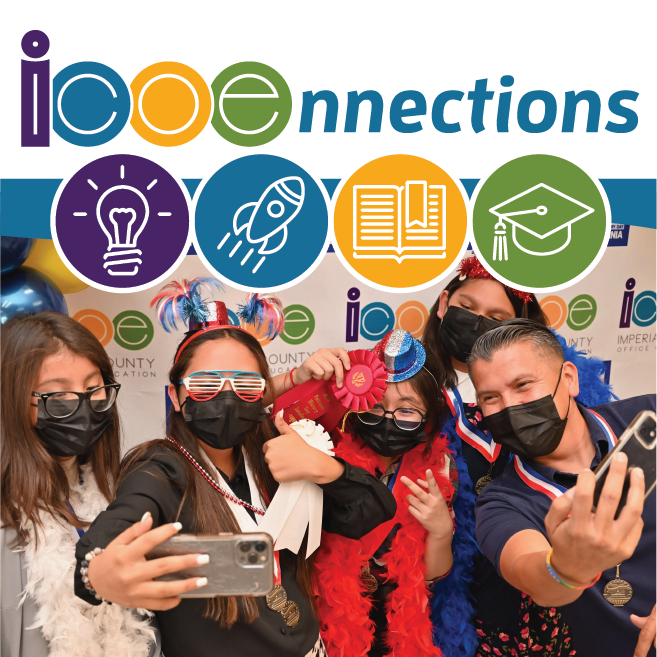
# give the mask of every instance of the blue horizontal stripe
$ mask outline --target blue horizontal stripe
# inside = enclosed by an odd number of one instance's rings
[[[0,234],[6,236],[51,239],[50,224],[50,212],[53,199],[61,179],[1,179],[0,184]],[[600,179],[608,197],[614,223],[646,227],[655,229],[657,222],[657,179]],[[199,186],[200,179],[183,179],[192,197]],[[478,179],[463,179],[462,183],[470,196],[478,183]],[[335,190],[339,181],[335,179],[322,180],[331,196]]]

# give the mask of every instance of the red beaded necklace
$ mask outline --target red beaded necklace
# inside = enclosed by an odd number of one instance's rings
[[[254,512],[255,514],[263,516],[265,515],[265,511],[251,505],[232,494],[221,487],[191,455],[186,449],[170,436],[167,436],[166,439],[173,443],[192,464],[211,486],[227,499],[241,506]]]

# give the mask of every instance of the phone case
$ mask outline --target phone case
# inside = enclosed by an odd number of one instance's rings
[[[241,595],[260,596],[266,595],[274,588],[274,555],[272,539],[267,533],[251,533],[237,534],[227,533],[218,535],[200,534],[183,534],[175,536],[156,547],[146,555],[147,559],[197,553],[209,555],[210,560],[208,564],[173,573],[156,578],[157,581],[174,581],[195,577],[207,577],[209,583],[200,589],[180,594],[184,598],[206,598],[218,595],[227,596]]]
[[[642,467],[645,478],[645,498],[655,489],[656,477],[655,443],[656,423],[657,416],[651,411],[642,411],[634,419],[622,435],[613,449],[607,455],[596,469],[596,482],[593,509],[595,510],[604,484],[613,455],[621,451],[628,456],[628,469],[615,518],[619,516],[627,500],[627,494],[629,490],[630,478],[629,474],[632,467]]]

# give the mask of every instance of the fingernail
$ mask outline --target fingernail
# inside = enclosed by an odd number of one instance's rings
[[[208,579],[205,577],[201,577],[203,578],[199,578],[196,580],[196,584],[197,588],[200,588],[208,584]]]
[[[644,473],[642,469],[643,468],[635,468],[635,469],[637,473],[636,476],[642,479],[644,478]]]
[[[426,472],[427,476],[433,477],[433,474],[431,470],[429,469],[427,469]]]
[[[197,557],[197,564],[202,565],[209,563],[210,559],[209,555],[207,554],[202,554]]]
[[[144,514],[142,517],[140,522],[145,523],[147,520],[151,515],[152,514],[148,511],[144,513]]]
[[[278,417],[282,419],[283,418],[283,414],[284,410],[280,410],[277,414],[277,418]]]
[[[615,460],[620,463],[624,463],[627,462],[627,455],[623,452],[619,452],[614,456],[614,460]]]
[[[177,530],[175,531],[180,531],[182,529],[182,525],[180,522],[177,522],[173,523],[174,530],[175,529]]]
[[[575,488],[570,488],[565,494],[566,497],[570,499],[574,497],[575,492]]]

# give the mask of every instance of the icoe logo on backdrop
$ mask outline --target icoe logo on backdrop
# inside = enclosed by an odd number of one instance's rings
[[[619,328],[629,328],[633,322],[636,326],[642,327],[646,327],[655,323],[657,315],[657,296],[655,291],[648,290],[635,294],[636,280],[630,277],[626,282],[622,305]]]
[[[154,325],[148,316],[136,310],[128,310],[120,312],[112,322],[103,312],[93,309],[84,309],[76,313],[72,318],[85,326],[105,347],[114,338],[115,342],[125,349],[133,351],[140,350],[148,346],[154,337]]]
[[[388,304],[381,302],[372,302],[361,308],[360,300],[360,292],[359,288],[351,287],[347,294],[349,300],[347,304],[346,329],[346,342],[357,342],[360,337],[373,341],[379,341],[391,330],[395,328],[401,328],[407,331],[416,338],[421,337],[429,317],[429,313],[426,307],[421,302],[413,300],[402,303],[395,312]]]
[[[63,139],[75,145],[89,147],[107,143],[119,134],[129,120],[134,130],[146,141],[161,146],[177,146],[193,140],[209,122],[222,137],[235,144],[243,146],[257,146],[271,141],[285,128],[291,115],[292,103],[291,93],[286,82],[274,69],[258,62],[244,62],[232,65],[220,73],[211,84],[211,90],[201,76],[191,67],[175,62],[160,62],[147,67],[137,74],[129,88],[118,73],[108,66],[95,62],[77,62],[66,67],[56,74],[52,82],[52,129]],[[38,29],[25,33],[21,44],[23,52],[30,59],[21,61],[21,146],[26,147],[50,146],[50,62],[45,58],[51,45],[46,34]]]
[[[544,298],[540,301],[540,306],[547,317],[551,328],[557,330],[565,323],[571,329],[575,331],[580,331],[589,327],[595,319],[597,312],[597,304],[595,300],[591,295],[585,294],[580,294],[572,299],[567,305],[562,297],[555,295],[551,295]]]

